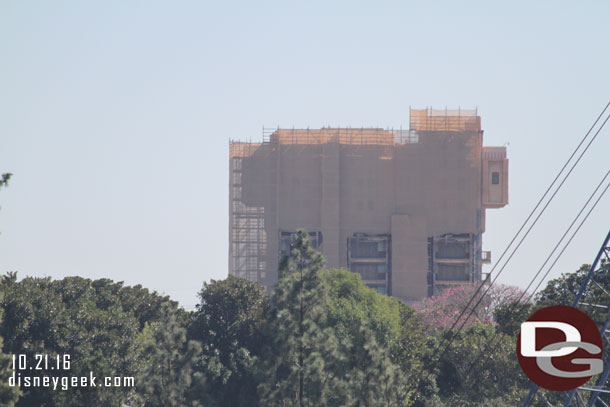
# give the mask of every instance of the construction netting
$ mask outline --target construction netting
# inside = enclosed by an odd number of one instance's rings
[[[248,157],[252,155],[261,145],[260,143],[240,142],[234,141],[230,141],[230,158],[243,157]]]
[[[429,108],[425,109],[410,109],[410,130],[415,131],[481,131],[481,122],[476,110],[468,109],[434,109]]]
[[[391,131],[378,128],[362,128],[358,129],[346,128],[324,128],[320,129],[278,129],[270,135],[270,142],[278,142],[281,144],[325,144],[331,142],[337,142],[341,144],[370,145],[393,145],[395,141],[395,135]]]
[[[249,157],[263,144],[271,143],[284,144],[311,145],[333,143],[352,145],[379,145],[390,146],[398,144],[417,144],[420,140],[419,132],[430,131],[481,131],[481,122],[476,110],[470,109],[410,109],[410,130],[400,130],[376,128],[333,128],[329,127],[318,129],[271,129],[263,128],[263,143],[258,143],[230,141],[230,157]]]

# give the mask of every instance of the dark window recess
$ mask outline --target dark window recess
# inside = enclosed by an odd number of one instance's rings
[[[437,259],[468,259],[470,256],[470,248],[471,244],[470,240],[465,241],[461,240],[449,239],[441,239],[437,241],[436,246],[437,251],[436,254]]]
[[[437,281],[469,281],[469,275],[465,266],[466,265],[440,264],[437,265],[436,277]]]
[[[385,258],[387,253],[387,240],[369,241],[364,239],[352,238],[350,240],[351,258]]]
[[[347,241],[347,259],[348,269],[352,272],[360,275],[365,284],[381,293],[391,295],[391,236],[388,234],[374,234],[354,233]]]
[[[492,172],[492,184],[496,185],[499,184],[499,172]]]

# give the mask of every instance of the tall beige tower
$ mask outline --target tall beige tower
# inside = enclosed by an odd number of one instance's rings
[[[277,268],[281,256],[287,254],[295,232],[302,228],[309,232],[313,243],[326,257],[328,267],[343,267],[359,274],[368,286],[407,301],[417,301],[447,286],[482,280],[482,263],[490,262],[490,253],[482,251],[482,235],[485,229],[485,209],[504,207],[508,202],[508,164],[505,147],[483,147],[483,133],[476,110],[410,110],[410,130],[387,130],[371,128],[276,129],[257,144],[234,141],[230,142],[230,195],[229,274],[259,282],[269,289],[277,281]]]

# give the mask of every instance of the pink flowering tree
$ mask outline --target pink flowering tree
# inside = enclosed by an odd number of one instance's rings
[[[493,313],[496,308],[502,305],[511,303],[519,300],[523,302],[529,297],[521,289],[515,286],[501,285],[494,285],[490,288],[486,284],[481,288],[472,302],[469,301],[478,290],[480,283],[468,285],[461,285],[444,289],[439,294],[425,299],[415,305],[416,310],[428,327],[432,329],[446,329],[451,328],[456,320],[460,318],[456,326],[460,327],[465,320],[465,327],[474,325],[479,322],[487,324],[493,323]],[[467,319],[477,302],[478,304],[471,316]],[[467,311],[460,315],[467,306]]]

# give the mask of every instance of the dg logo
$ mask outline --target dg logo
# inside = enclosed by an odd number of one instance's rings
[[[567,391],[578,387],[586,383],[592,376],[603,372],[602,349],[602,339],[598,328],[594,321],[581,311],[575,308],[567,306],[551,306],[542,309],[533,314],[527,321],[521,324],[521,329],[517,342],[517,353],[519,364],[524,372],[532,382],[545,389],[556,391]]]

